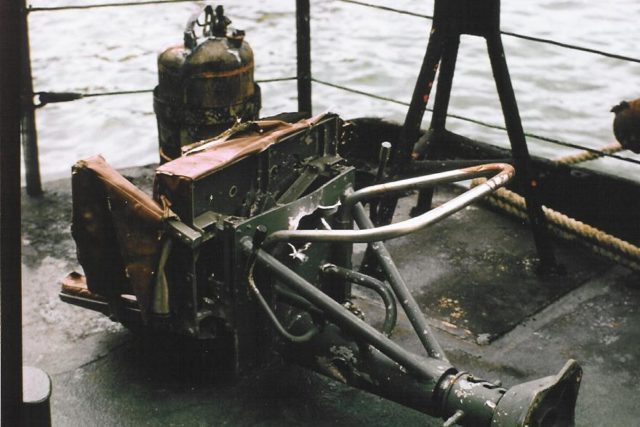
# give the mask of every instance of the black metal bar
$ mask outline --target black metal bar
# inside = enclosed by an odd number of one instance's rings
[[[500,0],[489,0],[482,2],[471,0],[436,0],[434,4],[434,20],[423,63],[401,134],[400,143],[395,146],[394,172],[404,169],[410,158],[411,151],[420,134],[420,126],[433,83],[438,62],[442,62],[443,67],[431,124],[432,136],[437,140],[439,134],[443,134],[460,35],[467,34],[480,36],[486,39],[492,70],[503,112],[507,131],[519,177],[523,187],[534,240],[543,271],[554,271],[557,267],[552,245],[546,227],[546,221],[538,193],[538,182],[533,175],[531,161],[505,57],[500,34]],[[390,223],[398,200],[395,197],[382,202],[379,217],[380,223]],[[413,214],[419,214],[429,209],[431,204],[432,192],[425,191],[421,195]],[[369,264],[372,252],[368,251],[365,255],[365,265]]]
[[[449,104],[459,47],[460,38],[457,34],[447,38],[443,52],[437,86],[432,117],[430,125],[430,128],[437,132],[445,129],[446,120]]]
[[[387,141],[381,143],[380,151],[379,152],[377,169],[373,184],[378,184],[382,183],[384,178],[387,167],[388,162],[390,158],[392,148],[392,144]],[[380,225],[378,218],[378,200],[373,199],[369,203],[369,211],[370,217],[372,221],[375,225]]]
[[[271,255],[262,249],[253,251],[253,245],[250,238],[246,238],[241,241],[244,252],[248,255],[255,253],[256,259],[259,264],[274,275],[293,290],[313,304],[324,311],[328,318],[345,329],[357,339],[361,340],[375,347],[388,357],[401,365],[405,368],[424,380],[429,381],[436,380],[452,368],[446,361],[431,358],[423,359],[409,352],[372,327],[355,316],[344,307],[307,281],[292,271]]]
[[[297,68],[298,90],[298,111],[305,112],[312,114],[312,100],[311,81],[312,77],[311,68],[311,47],[310,24],[310,4],[309,0],[296,0],[296,17],[297,39]]]
[[[20,88],[21,102],[21,116],[22,146],[25,165],[26,191],[29,196],[37,196],[42,194],[42,188],[40,174],[37,132],[35,118],[35,108],[33,100],[33,88],[30,53],[28,22],[28,14],[23,14],[20,19],[20,29],[19,48],[21,61],[20,66],[20,71],[22,79]],[[26,8],[26,2],[21,5]]]
[[[20,97],[19,88],[21,83],[19,46],[20,36],[22,0],[0,1],[0,73],[0,322],[0,367],[1,421],[3,426],[21,426],[22,386],[21,273],[21,259],[20,146]]]
[[[459,35],[453,35],[447,39],[443,53],[438,80],[432,117],[430,125],[431,133],[429,134],[431,141],[428,141],[427,152],[431,159],[437,159],[440,155],[437,148],[442,144],[440,137],[445,128],[447,115],[456,63],[459,47],[460,39]],[[411,212],[411,216],[416,216],[427,211],[431,208],[434,191],[432,187],[420,191],[418,197],[416,205]],[[419,159],[423,159],[422,155]]]
[[[439,343],[435,338],[432,331],[422,313],[417,303],[410,292],[403,278],[382,241],[369,244],[388,280],[415,331],[428,354],[431,357],[447,361],[446,355]],[[365,229],[374,227],[365,210],[361,203],[357,203],[354,207],[353,211],[356,222],[360,228]]]
[[[520,180],[524,192],[530,224],[532,228],[534,241],[541,264],[542,270],[551,270],[557,267],[554,251],[547,228],[547,221],[543,211],[539,193],[539,184],[533,173],[532,166],[515,96],[512,85],[507,65],[500,35],[497,33],[486,38],[490,61],[498,93],[502,108],[508,135],[511,144],[514,161],[518,174],[516,178]]]
[[[419,137],[423,117],[431,94],[439,64],[445,45],[444,33],[438,28],[433,27],[429,39],[425,55],[416,83],[408,111],[403,126],[400,143],[395,145],[392,166],[394,170],[399,170],[408,163],[413,146]]]
[[[419,137],[422,120],[428,103],[440,60],[443,52],[445,42],[442,31],[434,26],[431,30],[427,47],[421,68],[414,89],[412,97],[403,126],[399,142],[394,146],[392,160],[392,173],[398,173],[409,161],[413,146]],[[381,201],[377,217],[382,224],[391,222],[398,200],[396,196]]]

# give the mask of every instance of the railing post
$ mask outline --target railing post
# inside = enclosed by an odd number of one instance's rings
[[[19,27],[19,33],[18,43],[14,47],[19,46],[20,58],[20,66],[19,68],[22,79],[20,87],[21,115],[20,123],[23,152],[25,167],[26,189],[28,195],[35,196],[42,194],[42,190],[40,174],[37,133],[35,119],[35,109],[33,101],[33,89],[28,26],[28,15],[26,6],[26,2],[18,0],[17,2],[20,6]]]
[[[298,94],[298,111],[303,111],[312,114],[311,78],[311,52],[310,29],[310,4],[309,0],[296,0],[296,15],[297,37],[297,72]]]
[[[1,411],[1,425],[21,426],[22,388],[21,272],[21,250],[20,129],[20,55],[17,47],[19,43],[22,0],[9,0],[0,2],[0,71],[0,270],[0,353],[1,373],[0,377]]]

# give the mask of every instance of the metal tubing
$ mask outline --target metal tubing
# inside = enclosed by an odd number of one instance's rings
[[[22,0],[0,1],[0,197],[0,360],[0,368],[1,422],[3,426],[21,426],[22,386],[23,382],[22,378],[21,279],[21,247],[20,136],[20,95],[19,90],[22,77],[20,71],[20,52],[16,47],[20,42],[21,12]]]
[[[407,177],[411,177],[442,172],[447,170],[470,167],[488,163],[512,163],[514,159],[510,158],[479,159],[469,160],[412,160],[403,171],[401,176]]]
[[[276,295],[282,299],[284,303],[300,309],[307,312],[317,315],[321,315],[322,311],[306,300],[297,294],[291,291],[287,288],[278,284],[274,284],[273,288]]]
[[[397,319],[397,309],[395,299],[389,288],[381,281],[372,277],[349,269],[343,268],[333,264],[326,264],[321,267],[321,273],[342,278],[350,282],[372,290],[376,292],[384,302],[385,308],[385,319],[382,330],[385,335],[390,336],[395,326]]]
[[[23,14],[19,17],[20,27],[19,49],[20,53],[20,72],[22,79],[20,86],[21,106],[21,123],[23,152],[25,167],[26,189],[28,195],[33,196],[41,195],[43,191],[41,183],[39,161],[37,132],[35,118],[35,112],[33,87],[30,54],[28,23],[28,17],[26,3],[21,2]]]
[[[454,368],[445,361],[433,359],[423,359],[409,352],[372,327],[355,316],[344,307],[307,281],[295,273],[267,252],[261,249],[254,251],[251,239],[246,237],[241,242],[245,253],[250,256],[254,253],[258,262],[264,268],[272,273],[293,290],[325,312],[329,319],[346,330],[356,338],[375,347],[385,355],[424,380],[429,381],[437,380]]]
[[[357,345],[336,326],[328,323],[320,334],[310,342],[289,347],[284,351],[284,355],[288,360],[308,368],[337,381],[369,392],[432,416],[441,416],[442,406],[440,396],[441,392],[436,384],[444,381],[425,382],[403,369],[399,369],[399,365],[378,351],[370,348],[363,351],[362,347]],[[300,324],[298,328],[302,330],[309,325]],[[353,357],[346,357],[342,355],[353,355]],[[336,353],[336,348],[342,351]]]
[[[345,199],[344,204],[343,215],[351,211],[354,205],[358,203],[375,197],[379,197],[388,193],[394,193],[434,186],[438,184],[457,182],[466,179],[471,179],[479,177],[485,177],[494,173],[497,174],[487,182],[491,181],[489,192],[505,184],[514,176],[515,172],[511,165],[498,163],[496,164],[486,164],[448,171],[386,183],[366,187],[350,194]]]
[[[251,290],[258,301],[259,304],[277,332],[286,339],[295,343],[299,343],[308,341],[319,332],[319,328],[314,325],[302,334],[298,335],[291,334],[280,322],[276,315],[272,310],[255,283],[253,275],[253,271],[255,266],[255,259],[251,264],[248,275],[248,283]]]
[[[506,184],[515,173],[512,166],[505,164],[491,164],[458,170],[367,187],[351,194],[346,197],[344,203],[345,212],[349,212],[355,203],[374,197],[379,197],[387,194],[419,188],[438,183],[448,183],[480,176],[484,176],[499,169],[499,173],[482,184],[431,210],[417,217],[397,223],[366,230],[280,230],[269,235],[264,242],[265,248],[283,241],[314,241],[337,242],[368,243],[382,241],[403,236],[420,230],[449,216],[470,204],[477,199]]]
[[[390,157],[391,153],[392,146],[390,142],[386,141],[381,143],[380,152],[379,150],[378,166],[374,183],[379,184],[382,180],[384,176],[384,172]]]
[[[296,0],[297,55],[297,76],[298,98],[298,111],[312,114],[312,98],[311,85],[312,81],[311,66],[311,47],[310,24],[310,4],[309,0]]]
[[[385,170],[388,162],[390,158],[392,146],[390,142],[386,141],[382,142],[379,153],[378,164],[376,175],[374,179],[373,184],[378,184],[382,182],[384,177]],[[373,222],[378,226],[378,200],[370,201],[370,216]]]
[[[397,267],[383,243],[379,242],[375,242],[370,245],[374,253],[401,305],[427,353],[431,357],[447,361],[446,355],[439,343],[435,338],[417,303],[413,297]],[[362,204],[358,203],[355,207],[354,214],[358,226],[364,229],[372,228],[373,224],[368,217]]]

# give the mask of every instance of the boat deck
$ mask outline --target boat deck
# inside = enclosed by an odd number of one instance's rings
[[[638,426],[640,411],[637,398],[640,370],[640,274],[603,260],[572,243],[557,242],[557,256],[567,273],[543,276],[535,274],[536,258],[530,233],[524,225],[479,206],[473,206],[418,234],[391,242],[387,245],[454,365],[490,380],[501,378],[505,386],[556,373],[568,358],[575,358],[585,372],[575,413],[578,426]],[[60,302],[58,282],[71,270],[79,269],[69,228],[71,212],[70,181],[47,182],[44,196],[36,198],[23,197],[23,290],[24,364],[42,368],[53,377],[51,405],[53,426],[227,425],[232,426],[330,425],[406,426],[443,425],[441,421],[327,379],[297,367],[281,364],[262,369],[233,383],[220,378],[207,360],[207,354],[185,342],[161,342],[135,335],[99,314]],[[355,301],[375,324],[382,318],[381,304],[366,292],[357,292]],[[394,338],[419,354],[420,348],[402,314]],[[153,166],[123,171],[138,184],[149,183]],[[405,217],[412,204],[410,199],[401,204],[396,215]],[[436,202],[446,199],[454,189],[437,192]]]

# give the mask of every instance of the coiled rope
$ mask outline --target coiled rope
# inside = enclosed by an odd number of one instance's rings
[[[577,241],[597,254],[614,261],[636,271],[640,271],[640,248],[630,243],[552,209],[543,205],[543,211],[548,221],[550,231],[559,237],[568,240]],[[483,199],[494,207],[524,221],[528,221],[525,199],[517,193],[501,187],[495,192]],[[483,178],[472,180],[471,188],[487,180]]]

